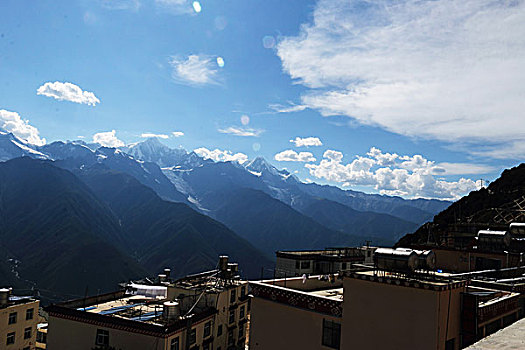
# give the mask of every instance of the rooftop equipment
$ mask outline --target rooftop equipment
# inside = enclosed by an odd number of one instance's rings
[[[415,250],[415,251],[418,256],[418,269],[433,271],[436,269],[436,257],[435,253],[431,250]]]
[[[519,236],[525,236],[525,223],[511,223],[509,229],[512,235]]]
[[[504,246],[507,247],[511,244],[511,237],[509,232],[507,231],[480,230],[478,233],[478,245],[487,248],[495,248]]]
[[[413,250],[404,248],[400,249],[382,248],[378,248],[374,253],[374,263],[378,269],[389,271],[397,272],[410,273],[415,271],[418,267],[418,254]]]
[[[0,307],[2,307],[8,304],[9,299],[10,289],[6,288],[2,288],[1,290],[0,288]]]
[[[166,319],[175,319],[179,317],[180,315],[180,305],[178,302],[174,301],[167,301],[163,303],[163,317]]]
[[[169,268],[165,268],[164,270],[164,274],[168,280],[170,279],[171,271],[171,269]]]
[[[221,255],[223,256],[219,256],[219,270],[222,272],[227,271],[228,267],[228,263],[229,257],[225,255]]]

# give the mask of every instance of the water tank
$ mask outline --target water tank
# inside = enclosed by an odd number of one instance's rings
[[[436,269],[436,257],[435,253],[431,250],[415,250],[415,251],[418,256],[418,269],[427,270],[432,271]]]
[[[382,270],[397,272],[412,272],[416,270],[418,266],[418,257],[417,253],[410,249],[402,248],[403,249],[377,248],[374,253],[374,262],[377,267]]]
[[[512,235],[517,236],[525,236],[525,223],[511,223],[509,229]]]
[[[4,306],[7,305],[9,298],[10,290],[7,288],[1,288],[0,291],[0,306]]]
[[[163,303],[163,317],[166,319],[175,319],[179,317],[180,315],[180,306],[178,302],[174,301],[167,301]]]
[[[159,274],[158,277],[159,282],[162,283],[166,281],[166,277],[168,277],[164,274]]]
[[[504,246],[507,247],[511,244],[511,237],[509,232],[507,231],[480,230],[478,233],[478,245],[479,245],[485,248],[496,248]]]
[[[228,268],[228,263],[229,257],[225,255],[219,257],[219,270],[222,271],[226,271]]]
[[[164,271],[164,275],[165,275],[167,279],[169,279],[171,274],[171,269],[169,268],[165,268]]]

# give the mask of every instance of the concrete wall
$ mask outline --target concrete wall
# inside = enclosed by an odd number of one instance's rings
[[[337,322],[341,322],[340,318],[333,317],[310,311],[274,302],[256,297],[252,299],[251,309],[250,332],[250,350],[262,350],[299,349],[303,350],[316,349],[331,349],[322,345],[322,337],[323,319],[331,320]]]
[[[39,301],[35,301],[29,303],[14,305],[6,308],[0,309],[0,349],[11,349],[15,350],[22,349],[29,346],[34,347],[36,340],[38,317]],[[10,345],[6,345],[7,334],[15,331],[15,343]],[[9,325],[8,322],[9,314],[14,312],[17,312],[17,323]],[[26,310],[33,308],[33,318],[30,320],[26,320]],[[24,339],[24,335],[25,329],[31,327],[31,337],[28,339]]]
[[[476,270],[476,258],[493,259],[501,261],[501,268],[516,266],[520,261],[514,256],[509,255],[507,259],[507,254],[501,254],[477,252],[458,251],[454,250],[436,249],[432,249],[436,255],[436,265],[438,269],[442,269],[444,271],[463,272],[467,272]]]
[[[455,338],[455,349],[459,349],[461,312],[461,292],[464,288],[457,288],[452,290],[436,291],[428,289],[402,286],[352,278],[345,278],[344,285],[343,319],[342,330],[342,349],[445,349],[445,340]]]

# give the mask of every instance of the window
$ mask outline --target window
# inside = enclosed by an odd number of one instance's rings
[[[243,304],[240,308],[239,318],[242,319],[244,318],[245,314],[245,307]]]
[[[36,337],[36,341],[40,343],[47,343],[47,333],[37,331]]]
[[[217,331],[217,336],[221,336],[222,334],[222,325],[219,325]]]
[[[244,325],[241,325],[239,328],[238,334],[238,338],[240,339],[244,337]]]
[[[344,262],[342,264],[342,270],[346,270],[347,268],[347,264],[348,263]]]
[[[96,345],[109,345],[109,331],[100,329],[97,329],[96,340]]]
[[[34,309],[32,308],[26,310],[26,320],[30,320],[34,318],[33,317]]]
[[[235,310],[231,310],[229,314],[229,324],[231,324],[235,322]]]
[[[234,289],[231,291],[230,298],[230,303],[234,303],[236,300],[236,289]]]
[[[31,350],[29,346],[28,347],[24,347],[23,350]]]
[[[179,350],[179,337],[177,337],[173,339],[172,338],[170,346],[170,350]]]
[[[210,343],[206,343],[208,344],[203,344],[203,350],[210,350]]]
[[[13,312],[9,314],[8,324],[15,324],[17,321],[17,312]]]
[[[300,269],[300,261],[296,261],[295,267],[297,268],[295,269]]]
[[[235,341],[233,331],[233,329],[232,329],[228,331],[228,346],[232,346],[233,345]]]
[[[207,337],[210,336],[211,332],[211,321],[209,321],[205,323],[204,328],[204,332],[203,337]]]
[[[244,298],[246,294],[246,286],[242,286],[241,289],[241,298]]]
[[[336,349],[339,349],[340,345],[340,339],[341,327],[340,323],[335,322],[328,320],[323,319],[322,345]]]
[[[190,331],[190,345],[195,344],[196,342],[196,330],[195,328]]]
[[[28,339],[31,338],[32,330],[32,328],[31,327],[27,327],[26,329],[25,327],[24,334],[24,339]]]
[[[7,338],[6,343],[7,345],[14,344],[15,340],[15,332],[12,332],[7,334]]]
[[[301,262],[301,269],[309,269],[310,267],[310,261],[305,261]]]

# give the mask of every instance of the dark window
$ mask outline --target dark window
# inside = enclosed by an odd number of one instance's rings
[[[446,341],[445,346],[445,350],[455,350],[455,338],[451,339],[450,339]]]
[[[245,315],[245,307],[243,304],[240,308],[239,317],[241,319],[243,319]]]
[[[371,252],[369,249],[367,252],[367,257],[371,257]]]
[[[300,261],[296,261],[296,269],[300,269]]]
[[[26,320],[30,320],[34,318],[33,317],[34,309],[32,308],[26,310]]]
[[[346,270],[347,266],[347,264],[348,263],[344,262],[342,264],[342,270]]]
[[[323,328],[322,341],[322,345],[336,349],[339,349],[340,345],[340,339],[341,327],[340,323],[335,322],[328,320],[323,319]]]
[[[235,310],[231,310],[229,314],[229,324],[234,323],[235,321]]]
[[[24,334],[24,339],[28,339],[31,338],[32,330],[32,328],[31,327],[27,327],[26,329],[25,327]]]
[[[238,333],[238,338],[240,339],[244,337],[244,325],[240,325]]]
[[[218,348],[217,346],[217,350],[221,350],[221,349],[220,345]]]
[[[305,262],[301,262],[301,269],[309,269],[310,267],[310,261],[303,261]]]
[[[109,345],[109,331],[100,329],[97,329],[96,340],[96,345]]]
[[[211,333],[211,321],[209,321],[205,323],[204,328],[204,332],[203,337],[208,337]]]
[[[23,350],[31,350],[29,346],[28,347],[24,347]]]
[[[203,344],[203,350],[210,350],[210,343],[206,343],[208,344]]]
[[[196,343],[196,330],[195,328],[190,331],[190,345],[192,345]]]
[[[236,289],[234,289],[231,291],[230,298],[230,303],[234,303],[236,300]]]
[[[232,346],[233,345],[235,341],[234,336],[233,329],[232,329],[228,331],[228,346]]]
[[[7,338],[6,343],[7,345],[14,344],[15,340],[15,332],[12,332],[7,334]]]
[[[170,350],[179,350],[179,337],[177,337],[173,339],[172,338],[170,346]]]
[[[40,343],[44,343],[44,345],[47,341],[47,333],[37,331],[36,337],[36,341]]]
[[[17,321],[17,312],[13,312],[9,314],[8,324],[15,324]]]
[[[244,298],[246,294],[246,286],[242,286],[241,289],[241,298]]]
[[[217,336],[221,336],[222,334],[222,325],[219,325],[217,331]]]

